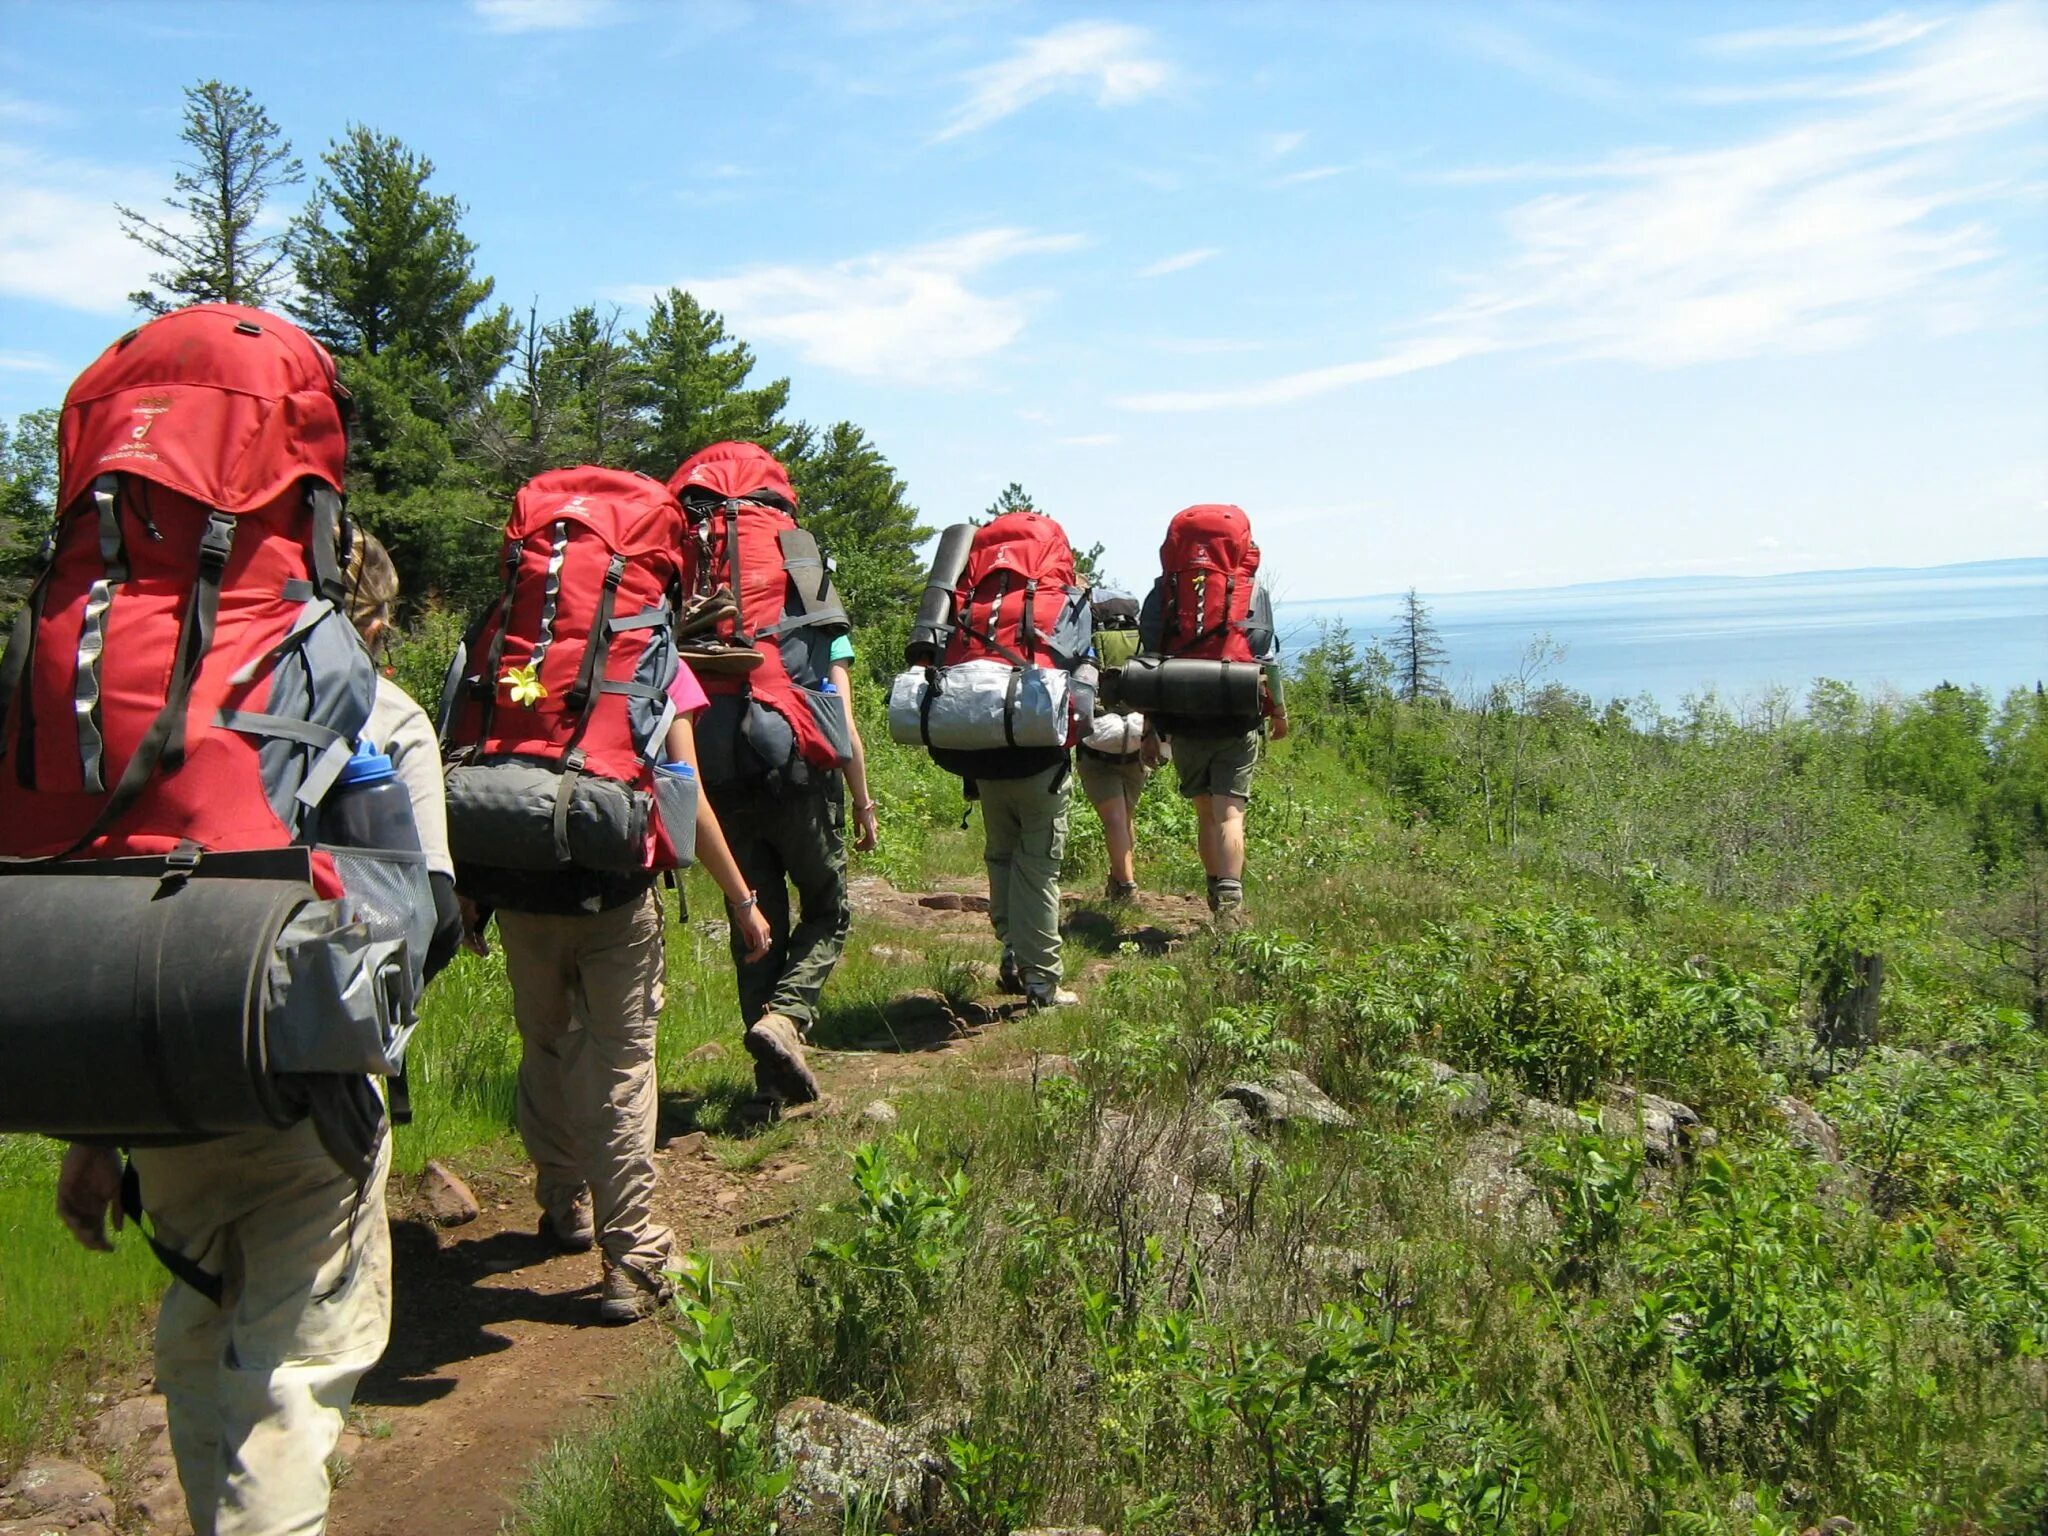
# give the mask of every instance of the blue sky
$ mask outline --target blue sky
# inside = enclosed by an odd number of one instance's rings
[[[433,0],[279,4],[0,0],[0,414],[44,404],[121,328],[148,261],[119,237],[111,203],[152,204],[169,183],[182,86],[212,74],[253,90],[309,161],[351,120],[397,135],[433,159],[505,301],[549,315],[593,299],[637,314],[649,291],[689,285],[793,385],[793,415],[861,422],[901,470],[930,523],[968,515],[1016,478],[1129,581],[1147,574],[1165,518],[1190,501],[1236,500],[1250,511],[1283,596],[1532,586],[1623,577],[1934,563],[2048,551],[2048,8],[1686,5],[1110,5]]]

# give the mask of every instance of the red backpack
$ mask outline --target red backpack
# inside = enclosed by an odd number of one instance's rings
[[[311,839],[315,809],[349,757],[372,704],[375,672],[344,615],[336,546],[346,445],[345,396],[327,352],[296,328],[259,310],[204,304],[159,317],[115,343],[73,383],[61,416],[59,510],[48,563],[17,626],[0,679],[0,856],[52,859],[276,848]],[[312,861],[322,896],[342,892],[332,862],[323,852]]]
[[[1061,524],[1036,512],[1024,510],[1003,514],[975,531],[954,601],[952,632],[943,656],[943,665],[986,659],[1002,660],[1013,666],[1065,667],[1073,659],[1056,654],[1050,644],[1070,606],[1080,595],[1073,552]]]
[[[458,864],[538,871],[572,866],[615,872],[676,867],[690,858],[689,830],[663,799],[670,776],[656,771],[673,708],[668,696],[678,665],[672,630],[684,535],[681,507],[657,480],[629,471],[585,466],[543,472],[520,490],[503,538],[503,592],[475,623],[451,667],[442,701],[441,737],[448,759],[449,845]]]
[[[699,678],[713,703],[698,732],[707,781],[713,785],[788,777],[793,757],[820,773],[840,768],[851,758],[838,696],[825,690],[830,639],[851,627],[814,538],[796,521],[797,494],[779,460],[755,443],[728,441],[709,446],[687,459],[669,479],[669,488],[682,500],[691,529],[684,553],[684,588],[699,597],[727,587],[737,603],[737,613],[718,622],[714,634],[725,645],[752,646],[762,659],[742,676],[704,670]],[[775,719],[762,721],[758,709],[770,711]]]
[[[1161,654],[1170,657],[1249,662],[1257,660],[1246,635],[1261,557],[1246,514],[1233,504],[1203,504],[1186,508],[1172,518],[1161,551]]]
[[[398,1070],[434,916],[409,811],[382,821],[400,847],[342,847],[344,774],[375,700],[375,669],[343,611],[338,549],[348,401],[326,351],[289,323],[254,309],[213,304],[171,312],[118,340],[71,387],[61,417],[58,515],[47,558],[0,666],[0,861],[0,1052],[0,1127],[71,1136],[191,1136],[294,1123],[317,1079],[337,1088]]]

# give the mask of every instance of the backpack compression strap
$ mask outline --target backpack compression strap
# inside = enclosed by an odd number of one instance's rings
[[[144,1223],[139,1177],[131,1159],[126,1159],[123,1166],[120,1193],[121,1210],[143,1235],[153,1254],[165,1270],[219,1308],[224,1300],[224,1276],[207,1271],[189,1257],[164,1243]]]
[[[579,719],[563,754],[564,771],[558,788],[552,821],[555,856],[563,864],[570,863],[569,819],[574,787],[586,761],[580,745],[593,719],[603,671],[614,631],[611,620],[617,591],[628,567],[625,556],[615,553],[611,556],[577,680],[564,697],[565,706],[579,712]]]

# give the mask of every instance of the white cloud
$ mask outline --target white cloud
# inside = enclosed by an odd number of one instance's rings
[[[470,0],[470,10],[491,32],[508,33],[581,30],[608,24],[620,14],[615,0]]]
[[[739,333],[792,345],[809,362],[851,374],[919,382],[962,375],[970,363],[1005,349],[1023,332],[1034,294],[977,292],[968,282],[991,268],[1023,257],[1062,254],[1083,246],[1081,237],[996,228],[897,251],[876,253],[824,265],[764,265],[723,278],[691,279],[683,284],[700,302],[724,312]],[[617,297],[643,303],[661,288],[622,291]]]
[[[142,172],[50,156],[0,141],[0,205],[9,211],[0,225],[0,293],[77,310],[112,315],[128,312],[127,295],[145,284],[153,264],[148,254],[121,234],[113,203],[150,208],[161,195],[161,184]]]
[[[53,360],[41,354],[6,351],[0,351],[0,372],[47,373],[59,373],[59,365]]]
[[[1220,253],[1220,248],[1209,247],[1189,250],[1161,259],[1139,270],[1136,275],[1141,278],[1155,278],[1188,270],[1211,259]]]
[[[1900,47],[1924,37],[1943,24],[1941,18],[1913,17],[1897,11],[1862,23],[1838,27],[1789,27],[1765,28],[1720,35],[1706,40],[1705,47],[1717,53],[1736,54],[1778,51],[1814,51],[1849,57]]]
[[[969,95],[934,138],[934,143],[982,129],[1054,93],[1092,93],[1100,107],[1127,105],[1162,90],[1172,77],[1170,65],[1146,54],[1151,36],[1141,28],[1115,23],[1081,20],[1021,42],[1010,57],[967,74]]]
[[[1278,187],[1285,187],[1309,184],[1346,174],[1353,167],[1345,165],[1323,165],[1303,169],[1283,175],[1273,184]]]
[[[1839,82],[1828,108],[1776,131],[1718,150],[1628,152],[1587,168],[1549,172],[1581,184],[1524,201],[1504,217],[1513,253],[1495,269],[1468,282],[1465,300],[1409,328],[1410,336],[1373,358],[1222,389],[1142,395],[1124,403],[1141,410],[1195,410],[1287,401],[1485,353],[1524,349],[1659,367],[1840,349],[1902,324],[1953,331],[1993,312],[1979,297],[2004,268],[1995,217],[2003,202],[2027,198],[2025,148],[2008,182],[1997,169],[1995,136],[2048,111],[2048,14],[2025,4],[1986,8],[1903,43],[1855,79]]]
[[[1303,131],[1272,132],[1264,136],[1262,147],[1267,159],[1280,159],[1290,154],[1304,143],[1309,135]]]

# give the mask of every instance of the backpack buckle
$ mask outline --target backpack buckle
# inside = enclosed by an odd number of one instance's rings
[[[236,521],[231,515],[213,511],[209,515],[207,527],[200,541],[199,556],[201,568],[217,572],[225,567],[233,546]]]

